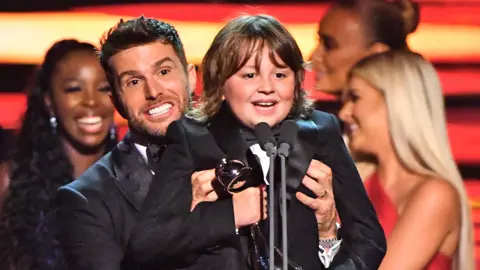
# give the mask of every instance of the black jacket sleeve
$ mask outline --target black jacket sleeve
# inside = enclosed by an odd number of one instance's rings
[[[124,257],[124,253],[122,248],[115,239],[112,222],[110,218],[109,212],[105,205],[99,197],[89,196],[88,198],[76,190],[69,187],[61,187],[57,193],[57,202],[58,208],[57,212],[58,238],[63,250],[69,270],[117,270],[121,269],[121,265]]]
[[[189,152],[183,126],[174,122],[169,127],[166,135],[170,138],[176,138],[164,150],[148,195],[139,218],[137,225],[132,232],[128,247],[128,253],[132,260],[140,264],[156,263],[173,258],[184,258],[188,259],[190,255],[213,248],[221,243],[232,243],[236,240],[235,225],[232,198],[198,204],[191,213],[192,193],[191,176],[194,170],[193,160]]]
[[[339,233],[343,240],[339,252],[335,257],[329,269],[377,269],[382,261],[386,251],[386,241],[384,233],[372,204],[368,197],[362,181],[342,138],[338,121],[335,116],[331,115],[331,124],[329,130],[330,135],[329,154],[325,163],[332,169],[333,179],[333,188],[337,210],[341,221],[342,227]]]

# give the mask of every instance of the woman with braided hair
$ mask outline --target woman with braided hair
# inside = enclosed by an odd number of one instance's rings
[[[96,55],[96,50],[93,45],[72,40],[62,40],[55,43],[47,52],[36,77],[35,86],[28,95],[26,112],[24,116],[22,126],[18,134],[15,152],[9,163],[9,186],[3,207],[0,229],[0,269],[66,269],[56,238],[55,205],[57,188],[72,181],[83,173],[87,168],[101,157],[115,144],[117,139],[113,121],[114,108],[109,98],[110,87],[105,74]]]

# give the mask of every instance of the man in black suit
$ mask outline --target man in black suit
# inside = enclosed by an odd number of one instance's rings
[[[141,267],[128,258],[129,241],[131,232],[136,224],[153,178],[159,181],[174,183],[174,179],[166,179],[160,175],[154,175],[153,167],[148,164],[158,160],[160,156],[150,155],[155,149],[164,145],[162,138],[169,124],[182,116],[184,109],[188,106],[190,90],[196,83],[195,66],[187,64],[182,44],[176,31],[171,25],[156,20],[141,18],[125,22],[121,21],[103,42],[101,60],[113,88],[112,99],[117,109],[128,122],[130,130],[123,140],[109,153],[91,167],[77,180],[59,189],[57,196],[58,209],[57,218],[59,232],[58,237],[70,269],[93,269],[104,270],[137,269]],[[253,188],[234,197],[230,200],[197,208],[189,214],[190,224],[199,230],[196,245],[187,248],[204,248],[235,235],[235,226],[240,227],[257,222],[261,215],[259,190]],[[164,256],[171,257],[181,252],[173,246],[165,246]],[[181,207],[184,203],[191,204],[190,194],[185,198],[178,198],[177,207]],[[184,260],[176,260],[171,268],[183,268]],[[230,219],[224,219],[225,208],[231,213]],[[180,239],[184,235],[180,235],[174,239]]]
[[[237,242],[236,230],[259,221],[264,210],[259,207],[262,198],[258,188],[250,188],[230,198],[209,203],[201,203],[201,201],[213,201],[217,198],[208,198],[212,193],[205,189],[197,199],[191,185],[201,178],[211,180],[211,170],[192,174],[193,162],[184,146],[172,138],[168,140],[164,136],[170,123],[181,118],[183,111],[188,107],[190,88],[194,88],[196,76],[194,67],[187,64],[181,42],[175,29],[169,25],[152,19],[139,18],[128,22],[121,21],[117,27],[111,30],[102,44],[101,60],[113,89],[111,98],[121,115],[128,120],[130,131],[121,143],[77,180],[58,191],[58,213],[59,239],[70,269],[222,269],[245,269],[237,263],[238,251],[234,248],[227,250],[227,256],[216,261],[210,261],[213,250]],[[382,251],[383,243],[379,243],[379,250],[369,249],[373,255],[360,254],[354,261],[339,255],[335,265],[365,269],[363,259],[374,255],[376,261]],[[341,245],[347,247],[360,239],[346,237]],[[216,263],[230,261],[231,265]],[[363,242],[369,236],[360,236]]]
[[[204,102],[200,110],[188,114],[196,120],[185,119],[170,124],[165,137],[170,143],[157,167],[163,177],[176,180],[176,188],[172,190],[171,183],[156,181],[152,183],[149,194],[144,204],[144,212],[131,236],[134,256],[137,261],[150,262],[157,260],[158,266],[165,266],[164,245],[186,244],[182,241],[174,242],[170,233],[176,230],[187,230],[191,238],[198,236],[198,231],[188,229],[180,222],[166,222],[168,216],[173,220],[180,212],[167,214],[165,209],[178,205],[179,198],[190,196],[190,174],[195,171],[215,168],[219,161],[225,157],[241,161],[253,168],[253,179],[264,179],[268,165],[253,133],[253,127],[262,120],[275,127],[281,126],[285,119],[294,119],[300,128],[289,157],[287,166],[288,204],[288,235],[289,257],[304,270],[328,269],[376,269],[380,265],[386,249],[385,236],[366,193],[362,182],[344,144],[337,119],[332,115],[310,109],[302,94],[303,59],[292,36],[271,16],[240,16],[231,21],[217,34],[203,61]],[[239,230],[239,236],[226,238],[217,246],[197,251],[197,257],[191,255],[192,269],[218,269],[243,270],[254,261],[250,253],[253,249],[249,237],[250,231]],[[315,202],[318,197],[322,201],[334,198],[343,227],[337,237],[334,224],[335,208],[325,208],[332,210],[325,220],[331,221],[326,231],[316,225],[324,219],[305,205],[315,208],[314,204],[304,200],[302,193],[309,195]],[[323,191],[318,192],[309,184],[323,179],[322,173],[317,173],[320,161],[324,162],[333,172],[333,190],[327,186]],[[191,206],[185,202],[183,206],[175,209],[187,213]],[[212,190],[211,184],[206,178],[202,190]],[[223,219],[229,219],[232,215],[225,209]],[[256,108],[256,100],[262,100],[261,109]],[[280,235],[275,235],[277,246],[282,240]],[[270,195],[278,202],[278,191]],[[195,207],[205,207],[208,203],[200,203]],[[199,244],[193,239],[189,244]],[[264,103],[271,103],[272,110]],[[178,173],[183,171],[190,172],[184,175]],[[263,52],[267,49],[272,49],[268,54]],[[225,198],[213,203],[222,203]],[[271,59],[274,54],[277,63]],[[328,167],[323,173],[328,175]]]
[[[365,269],[378,269],[386,250],[385,236],[354,165],[342,140],[338,122],[334,116],[323,112],[313,111],[309,118],[296,120],[299,130],[296,141],[291,150],[287,163],[287,186],[289,190],[306,194],[312,197],[322,195],[311,191],[305,173],[313,179],[321,178],[322,174],[315,173],[312,165],[317,158],[333,170],[333,189],[326,192],[327,196],[335,197],[336,207],[343,226],[338,232],[338,238],[343,240],[328,268],[338,270]],[[163,159],[158,166],[164,175],[173,175],[181,166],[185,168],[190,167],[197,171],[215,167],[221,158],[230,157],[239,160],[254,168],[253,175],[262,174],[259,159],[252,159],[249,153],[256,152],[249,138],[244,136],[245,129],[232,114],[228,105],[224,103],[221,109],[209,122],[208,128],[185,119],[173,122],[169,127],[166,136],[175,147],[168,148],[164,155],[177,161],[173,163]],[[289,258],[304,270],[325,269],[325,262],[319,256],[316,220],[313,211],[304,205],[297,195],[297,199],[292,195],[288,200],[288,232]],[[162,221],[154,219],[165,211],[155,206],[166,202],[163,197],[172,190],[165,191],[165,186],[160,183],[152,183],[151,191],[147,198],[144,211],[146,222],[140,222],[132,236],[138,261],[154,261],[163,255],[156,247],[170,237],[163,233]],[[220,247],[201,255],[193,269],[222,269],[237,270],[246,269],[245,264],[249,264],[246,246],[248,231],[244,231],[239,237],[224,240]],[[276,235],[276,242],[280,243],[280,236]],[[277,167],[276,178],[280,175]],[[203,186],[204,190],[214,191]],[[190,181],[188,177],[183,182]],[[229,219],[226,214],[223,219]],[[189,205],[183,206],[186,210]],[[179,176],[177,181],[183,177]]]

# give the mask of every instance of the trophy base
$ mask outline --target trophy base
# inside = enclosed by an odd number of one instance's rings
[[[251,261],[250,270],[269,270],[269,246],[263,234],[262,234],[258,225],[255,224],[250,226],[251,234],[251,249],[250,251]],[[276,247],[274,247],[274,270],[302,270],[302,267],[290,260],[288,262],[288,269],[283,269],[283,255],[281,251]]]

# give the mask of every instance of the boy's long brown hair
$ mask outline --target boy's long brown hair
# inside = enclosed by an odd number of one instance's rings
[[[295,73],[295,100],[290,115],[296,117],[305,117],[311,110],[311,102],[307,99],[303,84],[305,74],[303,56],[296,42],[288,30],[273,17],[266,15],[257,15],[255,16],[240,16],[227,23],[215,37],[203,60],[203,83],[202,104],[199,109],[188,113],[191,117],[201,120],[207,121],[217,113],[222,103],[224,91],[223,87],[227,79],[232,76],[242,68],[251,57],[255,57],[257,72],[260,65],[261,53],[264,48],[268,48],[270,58],[274,64],[280,67],[289,67]],[[283,61],[282,66],[277,60],[276,56]]]

